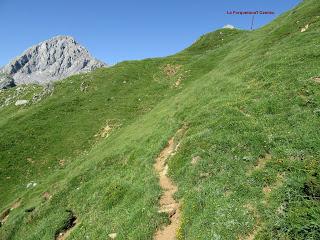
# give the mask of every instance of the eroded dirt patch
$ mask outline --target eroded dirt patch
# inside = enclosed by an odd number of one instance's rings
[[[316,76],[318,77],[313,77],[312,80],[317,83],[320,83],[320,76]]]
[[[119,121],[114,119],[109,119],[111,120],[107,120],[105,126],[101,128],[97,134],[95,134],[95,137],[98,138],[108,138],[109,136],[113,130],[118,128],[122,126],[121,125]]]
[[[159,212],[163,213],[167,213],[170,219],[170,224],[160,229],[155,233],[154,238],[156,240],[170,240],[176,238],[176,233],[178,229],[180,220],[180,203],[174,199],[174,195],[178,189],[177,187],[167,175],[168,169],[168,164],[167,162],[170,157],[175,154],[178,149],[180,144],[175,141],[175,137],[172,137],[168,142],[167,146],[161,151],[156,160],[154,167],[159,175],[159,183],[164,192],[163,193],[160,199],[160,207]],[[176,135],[180,135],[185,132],[186,128],[184,127],[178,131]]]
[[[21,199],[20,198],[18,199],[12,204],[10,208],[4,210],[0,215],[0,227],[6,222],[9,216],[11,211],[19,207],[20,207],[21,203]]]
[[[191,163],[192,165],[196,165],[201,159],[201,157],[200,156],[196,156],[192,158]]]
[[[253,215],[253,216],[256,220],[256,221],[255,225],[253,229],[247,236],[240,237],[237,239],[242,240],[254,240],[258,232],[260,231],[261,227],[261,220],[260,215],[259,215],[257,210],[256,207],[249,203],[244,206],[249,212],[249,213]]]
[[[254,240],[259,232],[262,228],[263,224],[261,220],[261,218],[256,207],[250,203],[244,206],[254,218],[256,221],[255,225],[252,231],[246,236],[242,236],[237,239],[239,240]],[[274,190],[282,186],[282,185],[284,181],[285,177],[284,173],[278,173],[277,176],[276,181],[271,186],[267,185],[262,188],[262,192],[264,193],[264,197],[263,202],[267,207],[268,205],[269,200],[271,192]],[[284,206],[280,206],[277,210],[278,215],[279,214],[283,214]],[[261,167],[263,165],[262,169],[264,166],[264,164],[261,165],[258,164],[256,167],[260,166],[258,169],[261,169]],[[265,161],[263,159],[261,163]],[[267,158],[271,158],[271,156]]]
[[[165,74],[169,77],[175,76],[181,68],[183,66],[176,64],[165,64],[167,65],[163,66],[163,69],[162,69]]]
[[[270,186],[267,186],[263,187],[262,192],[263,190],[264,196],[264,202],[267,206],[270,196],[270,195],[272,192],[272,191],[281,187],[284,181],[285,176],[284,173],[278,173],[277,176],[276,180],[274,184]]]
[[[42,197],[44,201],[48,201],[52,198],[52,194],[51,194],[48,192],[44,192],[42,195]]]
[[[159,67],[160,71],[153,76],[153,78],[156,82],[163,83],[171,85],[171,87],[175,87],[178,88],[183,81],[189,75],[190,71],[191,70],[187,70],[182,66],[183,65],[171,63],[173,64],[166,64]]]
[[[259,158],[255,166],[254,167],[249,169],[247,173],[248,177],[249,176],[255,171],[258,171],[264,169],[268,161],[270,161],[272,159],[272,155],[271,154],[267,154],[263,156],[264,157]]]
[[[57,231],[56,232],[55,236],[55,240],[64,240],[68,237],[75,226],[76,226],[77,222],[77,218],[74,213],[70,210],[68,210],[66,211],[70,214],[69,215],[64,224],[62,228]]]
[[[259,170],[264,168],[267,162],[271,160],[272,157],[271,154],[266,154],[264,157],[259,159],[256,166],[255,165],[255,170]]]
[[[3,211],[0,216],[0,226],[2,226],[6,221],[10,213],[10,209],[7,209]]]

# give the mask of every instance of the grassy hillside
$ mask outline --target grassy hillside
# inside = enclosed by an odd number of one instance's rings
[[[108,239],[109,233],[117,233],[117,239],[151,239],[158,228],[169,221],[167,216],[158,212],[159,200],[161,192],[153,165],[157,156],[172,136],[183,126],[187,126],[178,151],[169,161],[169,173],[179,188],[176,198],[182,202],[182,216],[181,225],[177,234],[180,239],[320,239],[320,167],[319,163],[320,143],[320,68],[319,64],[320,2],[316,0],[308,0],[261,29],[251,32],[225,29],[204,35],[190,47],[175,55],[163,58],[124,62],[107,69],[99,69],[92,73],[74,76],[56,84],[53,91],[43,97],[41,101],[30,103],[24,106],[15,106],[13,102],[21,98],[30,100],[43,91],[39,86],[18,87],[0,92],[0,106],[9,98],[13,98],[11,104],[0,108],[0,210],[4,213],[12,209],[0,229],[0,239],[52,239],[76,219],[76,224],[67,239]],[[306,31],[300,32],[307,25]]]

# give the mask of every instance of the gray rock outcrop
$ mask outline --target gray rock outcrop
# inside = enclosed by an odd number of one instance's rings
[[[27,100],[18,100],[15,102],[15,106],[19,106],[28,104],[30,102]]]
[[[14,79],[10,76],[9,75],[0,73],[0,89],[6,89],[12,87],[14,87],[15,86]]]
[[[92,57],[87,50],[76,42],[72,37],[66,36],[57,36],[32,47],[28,49],[20,56],[16,58],[0,70],[4,74],[8,75],[12,77],[15,85],[35,83],[43,85],[55,81],[63,79],[74,74],[86,72],[93,70],[97,68],[106,66],[106,64]]]

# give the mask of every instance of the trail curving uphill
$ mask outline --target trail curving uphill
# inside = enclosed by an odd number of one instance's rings
[[[167,213],[170,219],[170,224],[158,230],[157,231],[154,236],[154,240],[171,240],[176,239],[176,234],[179,226],[180,218],[180,203],[174,199],[174,195],[178,189],[177,187],[167,175],[168,170],[168,166],[167,161],[177,150],[180,144],[176,144],[173,136],[168,142],[167,146],[163,149],[157,158],[154,167],[159,175],[159,182],[161,187],[164,191],[160,199],[160,207],[159,212]],[[185,129],[181,129],[177,132],[183,131]]]

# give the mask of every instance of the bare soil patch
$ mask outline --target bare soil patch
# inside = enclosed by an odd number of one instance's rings
[[[272,155],[270,154],[266,154],[266,155],[258,159],[258,160],[255,166],[254,167],[249,169],[247,173],[248,177],[249,176],[255,171],[258,171],[264,169],[268,161],[270,161],[272,159]]]
[[[166,76],[171,77],[176,75],[182,66],[177,64],[166,64],[163,68],[163,72],[164,72]]]
[[[256,219],[256,223],[252,231],[246,236],[238,238],[240,240],[254,240],[258,232],[260,231],[261,227],[261,220],[260,215],[259,215],[257,210],[256,207],[249,203],[244,206],[254,217]]]
[[[105,126],[101,128],[97,134],[95,134],[95,137],[98,138],[108,138],[112,131],[115,129],[119,128],[121,125],[118,120],[112,119],[108,120],[107,119]]]
[[[318,77],[314,77],[312,78],[314,82],[319,83],[320,83],[320,76],[316,76]]]
[[[6,222],[9,216],[11,211],[19,207],[20,207],[21,203],[21,199],[20,198],[18,199],[12,204],[10,208],[4,210],[0,215],[0,227]]]

